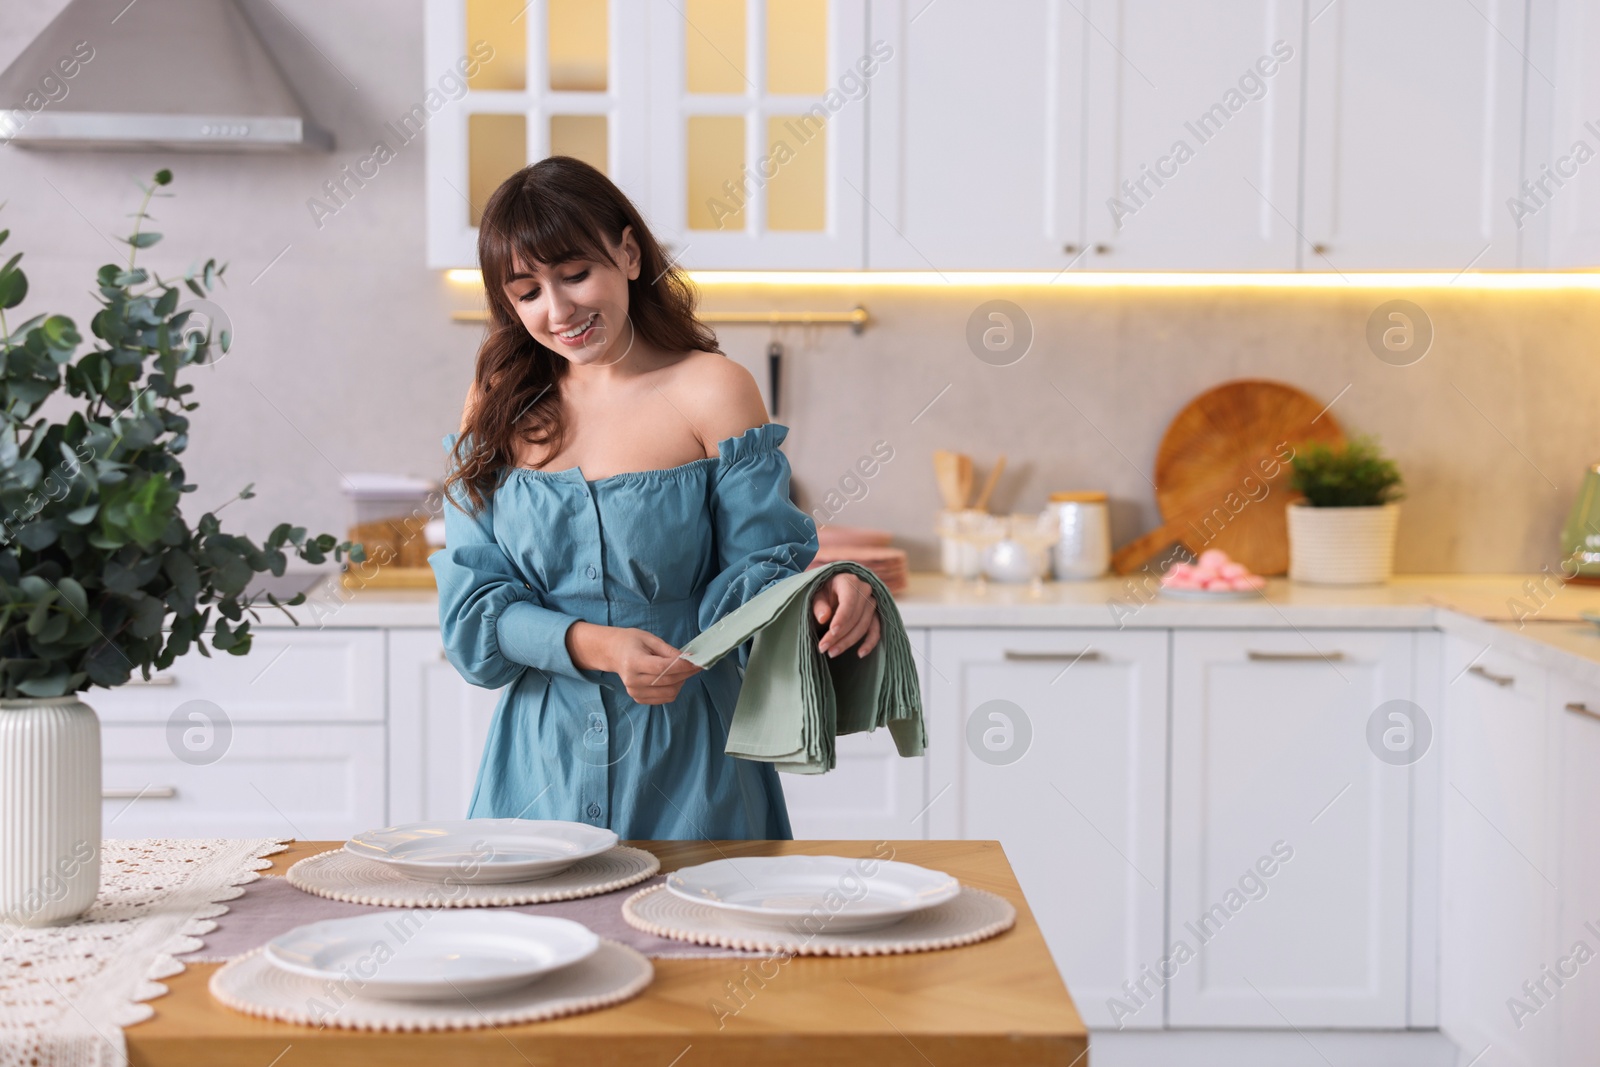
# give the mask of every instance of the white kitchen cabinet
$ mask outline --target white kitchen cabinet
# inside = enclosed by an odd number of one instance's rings
[[[207,701],[233,722],[382,722],[385,715],[383,630],[327,627],[251,627],[251,650],[243,657],[213,650],[209,658],[194,650],[146,682],[136,673],[131,682],[114,689],[91,689],[83,696],[105,723],[164,723],[175,717],[187,720],[189,701]]]
[[[1307,47],[1302,265],[1307,270],[1343,270],[1513,268],[1519,264],[1518,231],[1507,201],[1519,193],[1525,80],[1547,76],[1525,61],[1526,4],[1521,0],[1409,0],[1401,5],[1382,0],[1313,0]]]
[[[1071,22],[1086,22],[1087,106],[1084,110],[1087,251],[1079,265],[1093,270],[1293,270],[1296,265],[1304,5],[1296,0],[1200,0],[1177,4],[1167,0],[1088,0]]]
[[[478,220],[490,194],[507,177],[525,165],[555,154],[571,155],[596,165],[641,207],[648,202],[650,173],[648,122],[648,19],[640,0],[426,0],[424,92],[411,111],[383,125],[380,140],[390,151],[355,163],[356,184],[341,178],[349,195],[359,195],[360,178],[371,179],[418,138],[426,141],[427,259],[431,268],[477,268]]]
[[[1600,147],[1600,67],[1591,60],[1600,44],[1600,8],[1589,0],[1532,0],[1529,6],[1528,65],[1528,115],[1523,176],[1526,182],[1503,208],[1516,221],[1522,240],[1522,267],[1592,268],[1600,264],[1600,169],[1595,164]]]
[[[1368,719],[1389,700],[1412,700],[1413,637],[1408,631],[1178,631],[1173,638],[1171,801],[1169,1023],[1181,1027],[1404,1028],[1407,1024],[1407,953],[1410,769],[1381,761],[1367,745]]]
[[[389,631],[390,713],[389,775],[391,820],[396,824],[416,821],[466,818],[493,713],[503,690],[489,690],[468,683],[444,657],[440,631],[433,629],[398,629]]]
[[[165,726],[109,724],[102,730],[102,833],[106,838],[283,836],[307,840],[339,840],[366,829],[387,825],[383,724],[351,725],[263,723],[234,724],[225,739],[218,733],[215,758],[203,764],[177,757],[182,748]]]
[[[1559,1053],[1550,1061],[1562,1067],[1591,1067],[1600,1046],[1600,981],[1593,972],[1600,958],[1600,898],[1600,837],[1596,828],[1600,813],[1600,691],[1551,671],[1547,701],[1557,720],[1553,730],[1559,759],[1560,794],[1556,812],[1559,856],[1554,877],[1559,887],[1559,908],[1553,943],[1544,963],[1557,975],[1554,980],[1542,974],[1534,980],[1544,981],[1554,1007],[1539,1009],[1539,1016],[1555,1011]],[[1575,949],[1581,941],[1590,957],[1581,961]],[[1537,1016],[1524,1021],[1530,1026],[1539,1021]]]
[[[1109,1002],[1162,956],[1166,824],[1167,644],[1166,632],[1051,629],[939,629],[932,632],[927,673],[931,777],[926,820],[931,838],[999,839],[1082,1016],[1091,1027],[1160,1028],[1164,1023],[1160,994],[1130,1015],[1116,1016]]]
[[[1511,998],[1526,998],[1522,983],[1539,979],[1549,956],[1557,915],[1557,776],[1555,712],[1547,699],[1545,669],[1475,642],[1452,638],[1447,643],[1445,716],[1441,728],[1444,755],[1440,990],[1440,1023],[1469,1059],[1483,1053],[1479,1067],[1541,1067],[1550,1063],[1557,1012],[1548,1009],[1517,1018],[1511,1008]]]
[[[647,207],[651,228],[672,247],[675,260],[692,269],[859,269],[864,266],[867,97],[884,72],[884,58],[866,39],[866,0],[689,0],[649,5],[651,175]]]
[[[873,0],[869,34],[894,52],[874,81],[869,99],[867,263],[872,269],[945,270],[1063,269],[1083,259],[1083,152],[1085,23],[1066,0],[1009,0],[1005,4],[914,0]]]
[[[190,653],[151,680],[84,694],[102,721],[104,832],[106,837],[284,835],[305,838],[337,838],[384,823],[387,818],[385,636],[381,629],[252,627],[252,650],[247,656]]]

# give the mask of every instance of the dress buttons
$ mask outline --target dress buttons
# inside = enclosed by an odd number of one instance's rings
[[[590,818],[598,818],[601,813],[601,807],[596,803],[591,802],[586,809]]]
[[[586,573],[589,578],[592,579],[596,578],[598,571],[592,564],[586,567]]]

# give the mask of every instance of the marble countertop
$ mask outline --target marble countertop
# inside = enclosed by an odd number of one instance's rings
[[[1579,612],[1600,612],[1600,586],[1564,584],[1554,575],[1402,575],[1382,587],[1317,587],[1272,578],[1263,592],[1240,600],[1198,602],[1162,596],[1153,579],[1109,577],[1088,582],[1045,582],[1039,587],[953,579],[930,573],[917,573],[895,601],[907,627],[1230,628],[1438,628],[1584,674],[1600,686],[1600,630],[1584,621]],[[330,579],[307,593],[307,603],[290,609],[305,627],[434,628],[438,626],[437,598],[433,590],[346,590]],[[280,611],[263,607],[258,626],[291,626]]]

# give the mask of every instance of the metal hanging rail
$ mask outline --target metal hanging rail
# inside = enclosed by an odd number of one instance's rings
[[[848,311],[835,312],[827,311],[706,311],[696,314],[700,320],[713,324],[773,325],[848,325],[857,336],[862,333],[871,319],[864,306],[857,306]],[[456,311],[451,314],[452,321],[463,323],[482,323],[488,320],[488,310]]]

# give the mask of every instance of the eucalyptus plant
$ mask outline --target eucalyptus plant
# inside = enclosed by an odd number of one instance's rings
[[[212,260],[185,273],[180,286],[136,265],[137,254],[162,238],[144,229],[151,202],[173,179],[164,169],[143,190],[125,262],[100,267],[94,283],[101,309],[91,319],[88,349],[72,318],[40,314],[11,328],[5,314],[23,303],[29,286],[17,253],[0,267],[0,651],[0,698],[49,697],[126,683],[136,670],[146,679],[194,648],[209,657],[206,636],[217,650],[240,656],[249,651],[259,595],[243,595],[257,573],[284,574],[288,548],[309,564],[365,558],[360,546],[283,522],[261,543],[223,530],[213,511],[191,526],[181,508],[183,494],[193,492],[178,458],[187,448],[193,385],[179,383],[182,371],[218,359],[232,343],[228,332],[192,322],[195,309],[179,307],[185,290],[204,301],[222,279],[226,268]],[[298,624],[286,607],[305,602],[303,592],[286,601],[267,593],[266,600]],[[52,410],[69,411],[60,422],[40,413],[53,397]],[[252,482],[226,503],[253,497]]]

